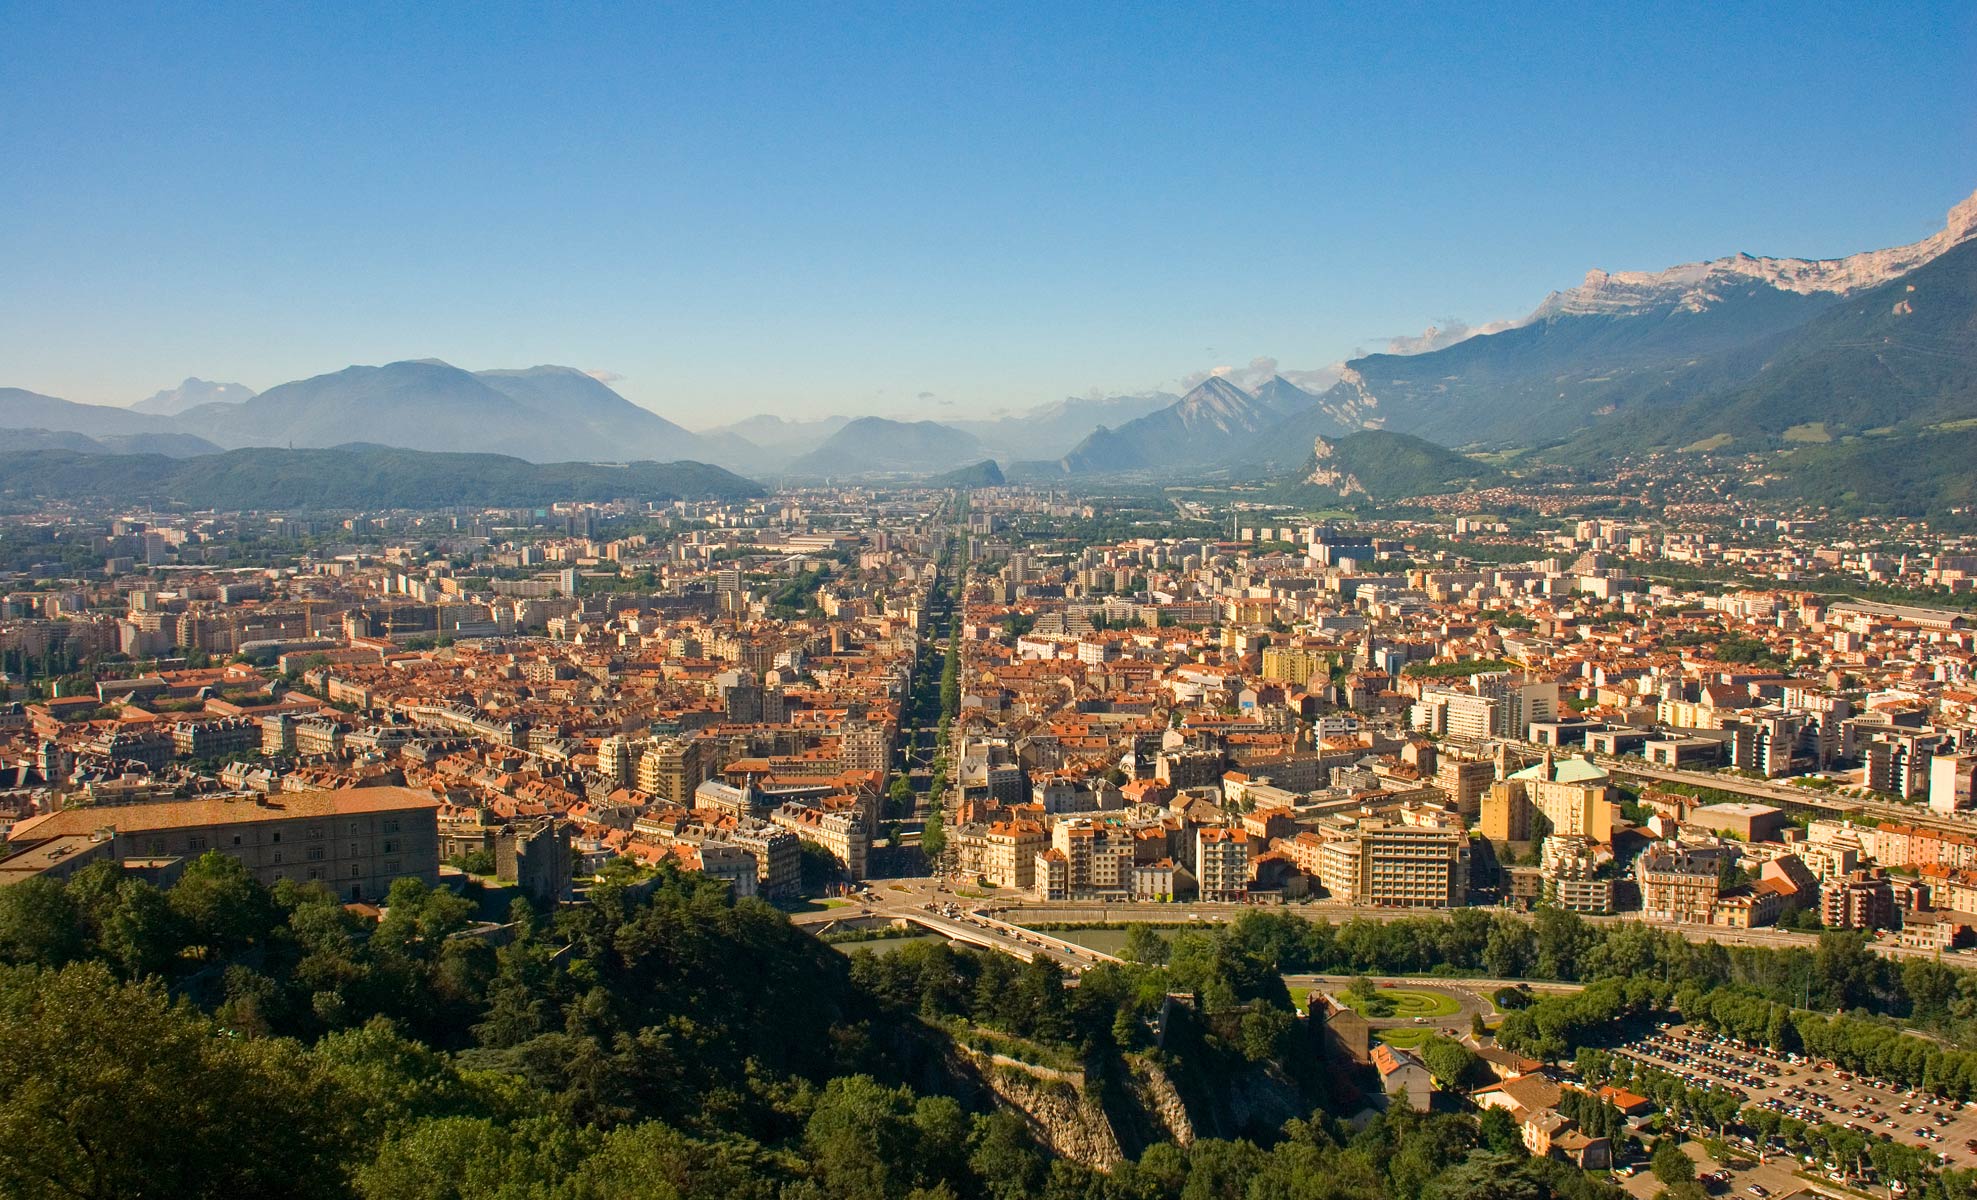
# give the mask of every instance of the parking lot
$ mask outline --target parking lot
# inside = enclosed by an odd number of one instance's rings
[[[1824,1122],[1849,1128],[1868,1137],[1900,1142],[1927,1150],[1942,1165],[1964,1168],[1977,1166],[1977,1109],[1878,1079],[1856,1075],[1802,1055],[1782,1056],[1704,1031],[1675,1025],[1613,1048],[1615,1052],[1674,1075],[1693,1088],[1728,1092],[1746,1105],[1755,1105],[1810,1124]],[[1790,1157],[1762,1145],[1749,1147],[1754,1165],[1784,1164]],[[1837,1163],[1794,1163],[1798,1170],[1835,1182]],[[1740,1179],[1726,1180],[1741,1192],[1748,1186]]]
[[[1733,1192],[1742,1200],[1803,1200],[1811,1195],[1812,1185],[1794,1175],[1795,1164],[1776,1158],[1760,1163],[1754,1155],[1743,1157],[1732,1155],[1722,1162],[1709,1154],[1701,1144],[1689,1141],[1682,1148],[1695,1163],[1698,1176],[1703,1178],[1720,1171],[1727,1179],[1708,1189],[1725,1197]],[[1666,1187],[1644,1167],[1617,1182],[1637,1200],[1650,1200]]]

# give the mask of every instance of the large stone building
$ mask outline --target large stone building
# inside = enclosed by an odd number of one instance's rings
[[[869,837],[863,823],[856,814],[844,811],[825,811],[792,802],[781,805],[771,813],[771,821],[795,834],[799,839],[816,843],[831,855],[850,878],[861,879],[866,876],[869,847]]]
[[[260,882],[271,886],[283,880],[322,884],[347,901],[383,899],[394,879],[410,876],[436,886],[439,866],[437,820],[440,804],[430,793],[399,787],[371,787],[259,796],[162,801],[107,809],[88,807],[69,808],[19,822],[8,833],[9,844],[102,833],[115,841],[110,855],[117,860],[193,859],[211,850],[240,859]]]
[[[1036,858],[1046,847],[1044,829],[1040,823],[1026,820],[994,822],[987,827],[981,874],[991,886],[1028,889],[1034,886]]]
[[[493,844],[497,880],[515,883],[542,909],[551,911],[571,895],[573,865],[570,825],[552,816],[511,822],[496,833]]]

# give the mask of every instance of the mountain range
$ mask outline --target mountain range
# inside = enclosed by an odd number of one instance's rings
[[[1308,505],[1389,501],[1488,486],[1504,479],[1499,469],[1412,435],[1382,430],[1363,430],[1335,438],[1315,437],[1301,471],[1275,490],[1274,498],[1281,502]]]
[[[881,474],[921,474],[945,472],[989,458],[987,448],[972,434],[931,421],[906,422],[876,417],[863,417],[847,422],[815,449],[791,461],[785,469],[789,475],[812,478],[829,478]]]
[[[1102,426],[1081,441],[1060,461],[1065,473],[1076,474],[1196,467],[1222,463],[1241,456],[1260,436],[1316,407],[1317,399],[1280,377],[1273,377],[1252,394],[1220,376],[1211,376],[1173,403],[1114,428]]]
[[[1337,382],[1316,395],[1277,375],[1248,390],[1217,374],[1185,392],[1070,398],[1025,412],[942,422],[839,416],[799,422],[758,416],[695,434],[631,402],[587,372],[560,366],[472,372],[433,359],[354,367],[253,392],[191,378],[128,409],[78,403],[0,387],[0,430],[14,430],[18,445],[95,452],[210,453],[213,448],[335,446],[355,439],[419,450],[502,454],[537,462],[700,461],[759,475],[827,478],[952,472],[992,458],[1021,479],[1175,471],[1266,479],[1308,468],[1314,446],[1370,430],[1409,435],[1447,448],[1530,448],[1559,461],[1591,463],[1629,452],[1780,449],[1872,436],[1911,436],[1977,418],[1977,194],[1951,208],[1942,230],[1916,243],[1826,260],[1736,254],[1651,272],[1589,272],[1577,286],[1548,295],[1519,323],[1422,352],[1364,355],[1338,367]]]
[[[132,405],[131,411],[162,416],[173,416],[204,404],[237,404],[252,399],[255,394],[252,389],[236,383],[220,383],[189,377],[175,388],[162,390]]]
[[[193,435],[168,432],[144,432],[124,434],[102,434],[94,438],[80,433],[40,429],[0,429],[0,455],[43,450],[60,450],[101,455],[154,454],[175,458],[187,458],[219,453],[221,448]]]
[[[1828,260],[1734,256],[1647,273],[1591,272],[1580,286],[1548,297],[1518,326],[1419,355],[1374,355],[1350,361],[1321,402],[1334,417],[1358,426],[1414,433],[1446,445],[1529,446],[1538,430],[1554,441],[1581,440],[1580,452],[1631,446],[1644,428],[1678,433],[1685,445],[1726,432],[1747,442],[1777,439],[1796,426],[1861,427],[1859,406],[1884,406],[1888,418],[1871,424],[1896,424],[1923,410],[1977,417],[1977,396],[1945,376],[1967,375],[1972,342],[1945,343],[1972,318],[1969,291],[1973,237],[1977,237],[1977,194],[1952,208],[1941,232],[1911,245]],[[1820,372],[1849,389],[1850,401],[1813,385]],[[1916,374],[1948,387],[1933,399],[1917,393]],[[1946,354],[1962,365],[1946,373],[1939,364]],[[1905,290],[1913,286],[1930,292],[1920,304]],[[1602,425],[1619,428],[1619,437],[1601,437]]]

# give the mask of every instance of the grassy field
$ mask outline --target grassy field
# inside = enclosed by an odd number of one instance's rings
[[[1395,1004],[1394,1016],[1406,1018],[1423,1017],[1432,1019],[1454,1016],[1460,1012],[1460,1006],[1455,998],[1444,992],[1410,988],[1384,986],[1378,989],[1380,994],[1391,999]]]
[[[1398,1049],[1417,1050],[1435,1031],[1429,1028],[1416,1027],[1379,1030],[1375,1036],[1381,1041]]]
[[[826,898],[805,898],[782,900],[773,902],[774,906],[784,912],[792,914],[824,911],[851,906],[853,902],[842,898],[828,897]]]

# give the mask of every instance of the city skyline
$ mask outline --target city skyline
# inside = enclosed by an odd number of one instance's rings
[[[1513,320],[1590,269],[1647,270],[1736,252],[1827,257],[1918,239],[1969,191],[1977,123],[1957,101],[1977,43],[1969,12],[1945,5],[1918,14],[1798,13],[1789,32],[1756,14],[1698,12],[1680,23],[1619,15],[1563,31],[1543,14],[1139,14],[1136,19],[1061,13],[680,14],[612,25],[501,13],[470,28],[447,13],[275,14],[237,8],[96,20],[86,9],[14,14],[4,22],[25,66],[3,84],[10,152],[28,180],[0,244],[17,284],[0,306],[2,382],[86,403],[129,404],[190,374],[262,388],[349,365],[436,356],[474,369],[555,361],[601,373],[630,400],[696,428],[718,415],[977,417],[1083,394],[1175,389],[1217,366],[1314,370],[1428,327]],[[1767,39],[1788,53],[1695,55]],[[1917,90],[1887,87],[1898,76],[1948,84]]]

